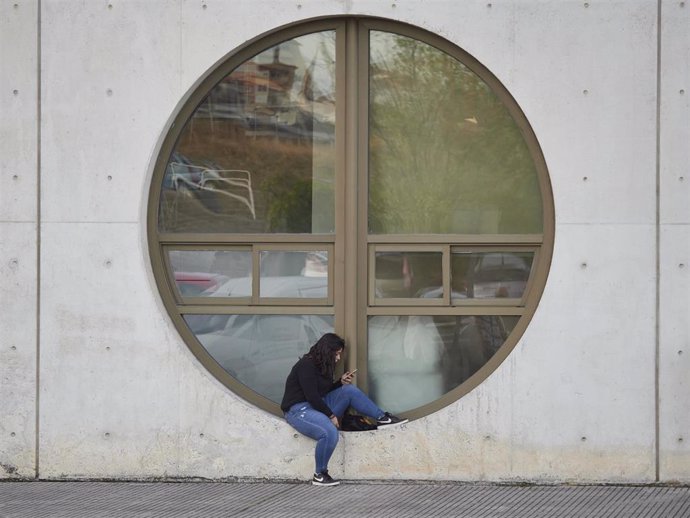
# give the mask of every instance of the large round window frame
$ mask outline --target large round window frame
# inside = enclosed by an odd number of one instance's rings
[[[164,245],[206,246],[225,242],[220,234],[165,234],[159,231],[158,218],[161,184],[171,155],[186,123],[212,88],[234,69],[260,52],[282,42],[310,33],[332,29],[338,30],[337,49],[357,52],[358,39],[345,36],[357,24],[363,24],[368,28],[392,32],[420,40],[452,56],[480,77],[503,103],[517,126],[529,150],[537,175],[542,204],[543,232],[528,243],[538,250],[535,263],[521,308],[519,320],[501,347],[484,365],[461,384],[434,401],[404,413],[410,420],[426,416],[458,400],[482,383],[506,359],[524,333],[536,310],[544,290],[550,267],[554,238],[554,218],[553,199],[547,166],[535,133],[517,102],[499,80],[475,58],[451,42],[423,29],[399,22],[370,17],[339,16],[298,22],[256,37],[230,52],[209,69],[184,96],[170,119],[157,151],[148,198],[147,226],[149,251],[154,277],[164,305],[181,337],[194,355],[213,376],[234,393],[260,408],[279,416],[283,414],[276,403],[255,392],[230,375],[205,349],[190,330],[182,316],[187,307],[176,298],[174,282],[165,259]],[[347,159],[347,155],[367,146],[367,135],[350,127],[352,119],[347,116],[347,110],[357,113],[363,105],[356,95],[367,81],[361,64],[359,78],[345,77],[343,65],[336,70],[339,83],[347,86],[347,91],[338,95],[337,115],[340,119],[336,130],[349,137],[338,137],[337,148],[342,161],[337,164],[336,189],[341,191],[347,183],[355,182],[363,173],[365,158]],[[367,293],[366,287],[354,296],[335,294],[335,303],[343,307],[334,312],[335,331],[344,336],[349,343],[366,343]],[[344,275],[357,276],[352,270],[352,257],[367,260],[367,242],[359,243],[355,250],[344,251],[342,245],[336,246],[335,260],[345,260]],[[343,200],[336,194],[336,212],[341,218],[354,218],[346,212],[357,205],[357,200]],[[352,368],[366,362],[366,354],[352,346],[348,352],[347,367]],[[237,306],[216,308],[218,313],[236,313]],[[471,239],[467,243],[480,246],[490,244],[483,238]],[[344,278],[336,276],[334,283],[338,285],[345,282]],[[340,231],[336,222],[336,234]]]

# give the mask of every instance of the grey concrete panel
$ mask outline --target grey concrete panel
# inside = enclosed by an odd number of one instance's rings
[[[690,223],[690,148],[688,144],[690,140],[690,6],[687,2],[673,1],[663,1],[662,8],[660,101],[660,216],[662,224],[686,224]]]
[[[653,224],[655,220],[656,100],[656,29],[657,5],[655,1],[640,0],[627,2],[517,2],[513,3],[515,43],[508,51],[515,57],[515,69],[507,86],[525,112],[542,146],[552,180],[557,222],[562,223],[620,223]]]
[[[38,121],[37,116],[37,2],[14,2],[6,0],[0,3],[0,221],[15,221],[30,222],[36,220],[37,136]]]
[[[176,462],[177,452],[174,448],[152,460],[148,457],[162,444],[177,443],[177,411],[179,396],[180,363],[183,359],[167,331],[166,319],[153,302],[153,293],[143,265],[144,257],[140,248],[139,224],[75,224],[45,223],[42,232],[42,305],[40,385],[40,426],[41,474],[50,478],[72,473],[77,476],[162,476],[167,472],[176,472],[170,466]]]
[[[36,403],[36,244],[36,225],[32,223],[12,223],[0,222],[0,316],[0,394],[1,413],[0,424],[0,478],[33,477],[35,473]]]
[[[690,210],[690,118],[690,6],[687,2],[663,1],[661,7],[662,25],[661,29],[660,124],[660,179],[660,219],[661,223],[660,256],[660,308],[659,401],[659,421],[660,479],[666,481],[690,481],[690,414],[687,409],[690,398],[690,304]]]
[[[36,395],[37,250],[36,239],[37,196],[38,68],[37,40],[38,36],[38,14],[36,2],[21,2],[3,1],[0,5],[0,316],[0,407],[0,478],[33,477],[35,473]]]
[[[660,311],[660,353],[659,358],[660,478],[664,481],[690,482],[690,414],[687,409],[690,398],[690,309],[690,225],[663,225],[661,237]]]
[[[42,216],[44,221],[77,221],[126,222],[139,221],[141,201],[149,187],[145,181],[151,154],[166,121],[181,95],[179,80],[179,34],[180,12],[174,3],[162,1],[67,2],[47,0],[42,3],[42,81],[47,87],[42,90]]]

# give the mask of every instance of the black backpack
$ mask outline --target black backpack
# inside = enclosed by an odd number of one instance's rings
[[[351,408],[349,408],[344,415],[341,422],[340,430],[350,432],[376,430],[377,426],[375,421],[365,416],[358,414]]]

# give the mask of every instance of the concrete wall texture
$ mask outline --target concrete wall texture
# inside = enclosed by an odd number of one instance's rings
[[[535,317],[510,357],[481,385],[456,403],[394,432],[345,434],[332,461],[332,470],[345,478],[563,482],[690,482],[690,39],[690,3],[677,0],[437,0],[138,0],[0,0],[0,478],[147,478],[308,477],[312,468],[313,441],[297,435],[285,422],[242,400],[216,381],[194,358],[170,322],[153,281],[146,240],[146,205],[155,150],[179,101],[213,64],[248,39],[291,22],[332,15],[369,15],[403,21],[437,33],[474,55],[506,85],[532,124],[549,167],[556,213],[555,247],[549,279]]]

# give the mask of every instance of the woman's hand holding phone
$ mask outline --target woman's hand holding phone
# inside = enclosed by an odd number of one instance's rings
[[[354,375],[358,369],[354,369],[353,371],[349,371],[344,373],[341,377],[340,379],[342,384],[349,384],[351,383],[354,376]]]

